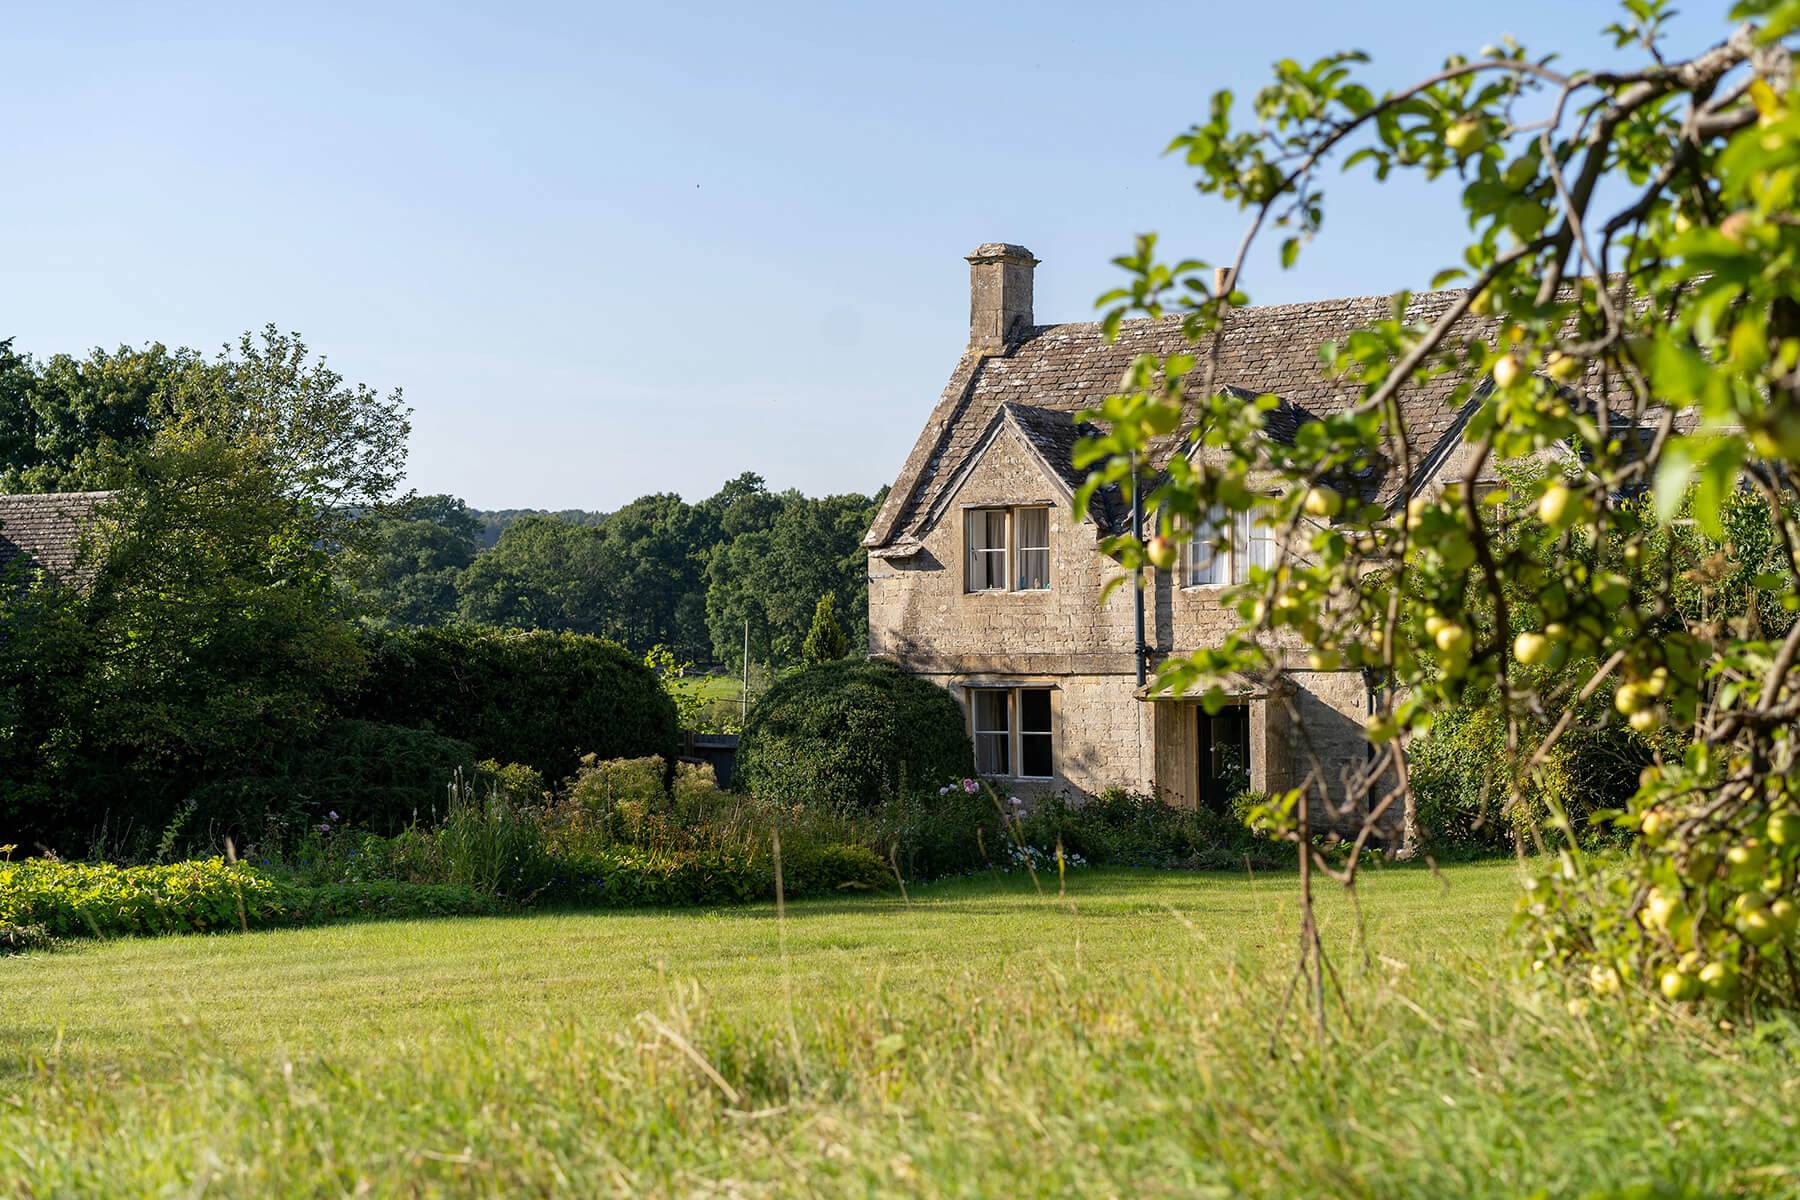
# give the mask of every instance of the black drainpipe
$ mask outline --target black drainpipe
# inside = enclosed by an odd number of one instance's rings
[[[1146,684],[1148,649],[1146,641],[1142,556],[1140,555],[1134,578],[1136,658],[1136,683],[1141,688]],[[1134,455],[1131,480],[1134,534],[1143,542],[1143,505]]]

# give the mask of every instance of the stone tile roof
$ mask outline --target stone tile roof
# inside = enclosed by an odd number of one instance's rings
[[[1075,422],[1072,412],[1008,402],[1001,406],[1003,414],[1033,447],[1072,495],[1085,481],[1087,472],[1074,466],[1072,456],[1077,442],[1083,438],[1097,436],[1100,430],[1089,422]],[[1090,516],[1103,531],[1112,532],[1124,526],[1126,515],[1122,495],[1116,486],[1109,485],[1096,491],[1089,505]]]
[[[1202,383],[1211,342],[1188,343],[1178,317],[1124,321],[1115,341],[1107,341],[1097,321],[1032,327],[1003,355],[964,354],[863,544],[872,548],[921,532],[914,527],[931,509],[1004,403],[1071,413],[1097,405],[1117,388],[1128,365],[1139,354],[1195,353],[1202,365],[1189,378],[1195,388]],[[1219,350],[1218,384],[1248,398],[1272,392],[1285,404],[1269,416],[1269,436],[1286,441],[1305,420],[1344,409],[1355,400],[1355,390],[1322,370],[1316,348],[1392,316],[1392,297],[1376,296],[1240,309],[1230,315]],[[1400,399],[1416,454],[1427,452],[1459,425],[1459,413],[1445,402],[1458,381],[1448,374],[1402,392]],[[1429,322],[1463,293],[1447,290],[1414,294],[1403,315],[1407,321]],[[1391,490],[1378,477],[1366,483],[1371,498]],[[1479,332],[1487,324],[1470,318],[1469,333]]]
[[[79,537],[89,525],[96,507],[113,496],[114,492],[86,492],[0,495],[0,570],[21,558],[59,579],[79,584],[86,581],[78,570]]]

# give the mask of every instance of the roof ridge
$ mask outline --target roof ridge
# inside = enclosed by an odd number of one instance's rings
[[[1286,302],[1278,304],[1235,306],[1230,311],[1233,316],[1251,315],[1268,316],[1290,311],[1313,310],[1323,307],[1390,301],[1405,288],[1393,292]],[[1103,319],[1039,324],[1029,326],[1019,340],[1021,344],[1040,333],[1053,330],[1099,328],[1104,325]],[[1189,313],[1170,313],[1159,317],[1144,317],[1128,318],[1121,322],[1121,328],[1161,324],[1178,324],[1188,318]],[[1426,298],[1437,299],[1457,296],[1469,290],[1464,288],[1441,288],[1409,292],[1409,306]]]

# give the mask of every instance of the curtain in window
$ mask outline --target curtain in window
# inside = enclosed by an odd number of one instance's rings
[[[1215,504],[1209,509],[1206,519],[1187,548],[1188,560],[1187,586],[1221,585],[1233,582],[1231,567],[1232,531],[1232,516],[1223,506]]]
[[[1006,586],[1006,511],[1002,509],[976,509],[967,513],[968,591],[1003,590]]]
[[[988,775],[1011,775],[1010,748],[1011,731],[1010,714],[1011,692],[999,689],[979,689],[971,692],[977,773]]]
[[[1049,510],[1042,508],[1021,508],[1015,512],[1015,534],[1017,546],[1018,575],[1015,587],[1019,590],[1045,589],[1049,586],[1050,555],[1049,550]]]
[[[1257,507],[1237,514],[1236,546],[1242,555],[1243,566],[1274,567],[1276,561],[1275,544],[1276,529],[1260,523],[1264,514],[1261,508]]]

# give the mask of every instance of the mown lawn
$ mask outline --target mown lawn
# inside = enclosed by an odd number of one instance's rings
[[[1360,932],[1351,906],[1327,891],[1324,917],[1349,998],[1323,1037],[1299,1009],[1277,1019],[1294,943],[1293,877],[1091,872],[1070,875],[1068,900],[1039,896],[1024,879],[958,881],[895,896],[744,909],[373,924],[236,936],[117,942],[0,963],[0,1194],[233,1195],[1084,1195],[1626,1195],[1793,1195],[1800,1186],[1794,1029],[1784,1022],[1728,1037],[1654,1009],[1571,1011],[1521,982],[1503,940],[1518,868],[1487,863],[1444,870],[1386,869],[1365,878]]]

